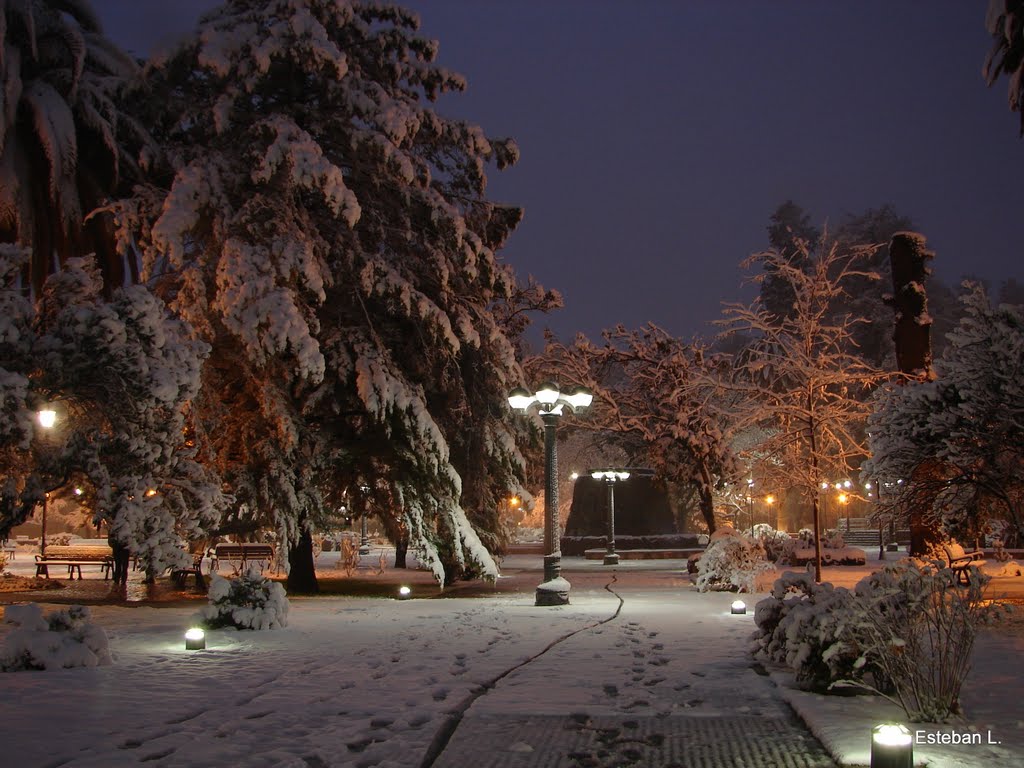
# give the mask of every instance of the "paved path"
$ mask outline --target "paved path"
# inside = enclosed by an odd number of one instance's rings
[[[776,687],[745,653],[753,627],[752,617],[729,614],[733,594],[700,595],[685,588],[686,578],[677,571],[632,568],[569,573],[577,600],[592,599],[605,590],[621,598],[621,606],[590,628],[582,629],[512,671],[479,694],[463,712],[453,714],[458,724],[432,767],[453,768],[470,765],[485,768],[588,768],[632,766],[676,766],[680,768],[823,768],[836,765],[779,695]],[[510,577],[526,582],[537,575],[526,569]]]

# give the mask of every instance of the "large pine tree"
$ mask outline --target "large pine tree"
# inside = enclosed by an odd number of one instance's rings
[[[520,218],[520,210],[487,200],[485,166],[512,164],[519,154],[511,141],[490,139],[475,125],[443,117],[428,105],[442,93],[463,89],[463,79],[435,65],[436,44],[416,36],[417,17],[397,8],[343,0],[232,0],[202,19],[195,38],[150,67],[138,103],[167,151],[170,185],[154,183],[121,210],[123,247],[142,246],[143,273],[213,348],[200,401],[201,427],[214,444],[214,459],[240,502],[229,525],[238,533],[270,525],[292,551],[291,585],[315,590],[311,559],[298,553],[344,493],[367,496],[389,531],[405,537],[440,579],[497,572],[477,528],[497,542],[496,502],[518,486],[523,463],[506,426],[505,393],[520,381],[513,344],[492,310],[516,291],[515,276],[496,254]]]

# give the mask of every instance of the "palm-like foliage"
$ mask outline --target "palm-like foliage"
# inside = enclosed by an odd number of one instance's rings
[[[123,137],[129,129],[137,138],[143,135],[119,110],[114,99],[115,90],[137,70],[134,62],[101,34],[99,22],[87,0],[0,0],[0,225],[0,241],[32,245],[33,255],[24,276],[37,296],[44,280],[70,257],[96,251],[107,287],[121,285],[125,276],[121,258],[112,252],[104,218],[82,219],[116,189],[132,160],[122,148]]]
[[[1010,78],[1008,89],[1008,101],[1011,110],[1021,113],[1021,134],[1024,135],[1024,111],[1021,107],[1024,100],[1024,0],[991,0],[986,21],[986,27],[993,37],[993,46],[985,61],[983,75],[990,86],[1004,74]]]

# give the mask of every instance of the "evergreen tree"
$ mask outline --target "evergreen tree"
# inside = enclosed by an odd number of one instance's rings
[[[0,394],[4,403],[5,427],[0,433],[0,537],[25,519],[45,493],[73,483],[84,487],[97,523],[106,522],[114,536],[142,559],[151,574],[187,560],[180,543],[212,525],[225,505],[218,479],[197,463],[187,404],[196,396],[206,345],[188,338],[181,323],[170,318],[162,304],[142,286],[119,289],[109,302],[102,297],[102,280],[89,261],[73,257],[44,283],[42,295],[34,304],[19,294],[18,277],[28,254],[10,245],[0,247],[0,303],[4,308],[0,350]],[[44,406],[58,412],[58,422],[48,431],[35,422],[35,411]]]
[[[118,106],[117,90],[136,73],[138,65],[103,36],[98,20],[87,0],[22,0],[0,4],[0,148],[0,241],[30,246],[32,256],[23,268],[23,279],[37,296],[45,279],[71,257],[97,253],[108,294],[134,276],[125,274],[125,262],[114,252],[110,218],[98,213],[83,223],[83,217],[107,200],[128,179],[135,178],[137,170],[129,145],[137,149],[146,146],[145,134]]]
[[[805,271],[808,266],[807,256],[820,238],[820,233],[811,223],[809,214],[790,199],[778,206],[770,218],[768,229],[768,244],[794,269]],[[765,272],[760,284],[760,297],[764,309],[778,318],[790,317],[795,307],[795,294],[793,284],[773,264],[765,262],[764,266]]]
[[[929,521],[941,527],[947,534],[966,538],[978,535],[990,519],[1009,521],[1018,534],[1024,533],[1022,469],[1024,465],[1024,443],[1020,427],[1024,397],[1019,372],[1024,364],[1024,317],[1019,306],[1003,305],[993,310],[980,286],[975,286],[964,298],[966,314],[951,335],[945,354],[935,363],[936,379],[880,389],[869,425],[871,456],[863,471],[884,485],[886,508],[900,518],[921,507],[927,509]]]
[[[201,430],[212,438],[217,463],[241,503],[232,518],[236,530],[272,525],[285,547],[307,542],[340,495],[366,485],[392,530],[401,530],[439,579],[497,572],[477,528],[495,544],[497,502],[520,484],[523,463],[507,426],[505,396],[521,379],[513,343],[494,312],[518,290],[513,273],[495,255],[520,218],[520,211],[485,198],[486,164],[503,168],[518,158],[512,141],[489,139],[478,126],[442,117],[427,105],[442,93],[464,89],[464,79],[435,65],[436,44],[416,36],[417,18],[399,8],[336,0],[233,0],[203,18],[196,36],[164,59],[150,64],[140,102],[166,150],[173,180],[167,189],[155,183],[120,209],[123,247],[141,244],[144,275],[213,348],[199,405]],[[292,584],[315,589],[308,557],[302,574],[289,573]]]
[[[993,38],[993,45],[984,63],[983,74],[989,86],[993,85],[1003,75],[1009,77],[1008,90],[1008,104],[1011,111],[1021,112],[1021,135],[1024,136],[1024,110],[1021,105],[1024,100],[1024,2],[1020,0],[990,0],[986,21],[986,28]]]

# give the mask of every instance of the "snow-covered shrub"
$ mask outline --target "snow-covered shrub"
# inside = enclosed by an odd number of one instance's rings
[[[801,688],[824,691],[837,679],[859,679],[863,671],[856,663],[859,656],[850,637],[844,637],[844,629],[848,620],[847,613],[854,596],[849,590],[834,587],[829,583],[817,584],[810,573],[787,572],[775,582],[771,596],[757,602],[754,617],[758,630],[755,639],[758,655],[767,660],[787,666],[794,670],[797,683]]]
[[[836,684],[854,685],[878,693],[902,707],[911,721],[941,721],[959,712],[959,694],[966,676],[976,626],[989,618],[990,610],[981,599],[985,580],[975,567],[971,569],[969,585],[958,587],[955,573],[926,562],[904,561],[862,579],[853,591],[815,583],[809,574],[787,574],[776,582],[771,596],[759,602],[755,609],[757,655],[793,668],[799,686],[823,691]]]
[[[868,576],[857,585],[853,631],[862,649],[863,659],[879,669],[892,688],[891,694],[869,685],[864,686],[882,694],[902,707],[911,721],[941,721],[960,713],[959,695],[967,674],[977,626],[985,622],[994,612],[982,597],[987,578],[973,567],[969,570],[969,584],[960,586],[954,571],[929,564],[921,567],[909,562],[901,562]]]
[[[41,607],[33,602],[25,605],[12,605],[5,608],[4,623],[17,625],[7,636],[0,654],[0,671],[60,669],[75,667],[92,667],[111,664],[107,636],[102,628],[89,622],[90,610],[82,605],[52,612],[44,618]]]
[[[263,576],[256,567],[250,567],[247,572],[234,579],[226,579],[218,575],[213,575],[208,595],[209,604],[200,611],[200,618],[208,629],[233,626],[239,629],[273,629],[287,626],[289,604],[283,586]]]
[[[787,562],[790,556],[800,542],[783,531],[778,531],[767,525],[759,525],[755,529],[758,540],[765,549],[767,558],[773,562]]]
[[[774,565],[768,561],[764,548],[759,542],[740,534],[728,527],[723,527],[713,534],[709,545],[697,563],[697,574],[696,585],[699,591],[721,590],[755,592],[765,574],[774,572]]]

